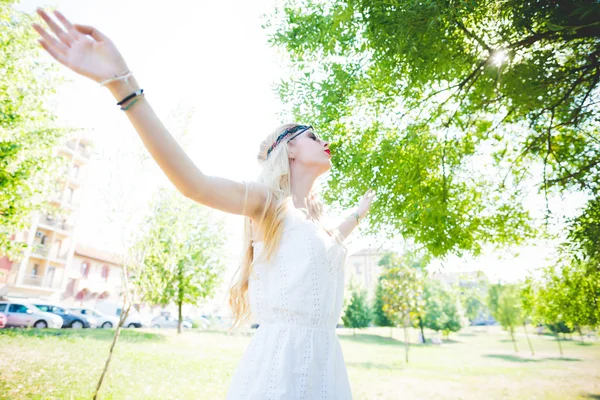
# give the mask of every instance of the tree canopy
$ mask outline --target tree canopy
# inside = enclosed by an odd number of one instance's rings
[[[546,198],[546,216],[551,215],[548,197],[579,190],[591,198],[589,206],[583,210],[577,243],[593,240],[584,227],[598,227],[597,210],[600,182],[599,96],[600,62],[600,2],[564,0],[503,1],[413,0],[391,1],[340,0],[312,1],[288,0],[270,16],[265,26],[271,32],[271,43],[289,55],[291,74],[277,86],[281,97],[295,120],[308,121],[331,143],[333,163],[326,200],[346,207],[368,187],[375,186],[381,194],[371,213],[373,231],[382,229],[414,238],[435,256],[466,252],[479,253],[484,242],[495,244],[520,243],[539,227],[523,205],[522,197],[534,188]]]
[[[185,198],[177,191],[162,188],[157,191],[152,200],[150,211],[140,227],[140,234],[132,249],[140,262],[135,277],[134,283],[139,288],[144,300],[151,304],[175,304],[179,307],[180,327],[183,304],[199,305],[201,301],[213,295],[220,281],[225,265],[223,260],[225,239],[222,224],[213,222],[206,208]]]

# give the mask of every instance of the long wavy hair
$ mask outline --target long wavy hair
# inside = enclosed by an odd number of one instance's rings
[[[269,262],[279,247],[285,217],[290,207],[294,207],[292,200],[290,176],[290,170],[287,140],[281,143],[267,156],[268,149],[281,133],[287,129],[299,125],[295,123],[288,123],[278,127],[262,141],[257,158],[259,163],[262,168],[258,180],[269,188],[266,201],[259,219],[259,225],[262,231],[263,250],[261,261]],[[251,220],[247,216],[244,220],[243,250],[240,265],[232,280],[237,279],[229,288],[229,302],[234,318],[234,322],[230,329],[238,327],[250,318],[250,310],[248,298],[248,286],[253,266],[256,261],[252,244]],[[324,206],[312,190],[306,201],[305,208],[317,224],[321,225],[321,218]],[[340,241],[339,236],[323,227],[330,234]],[[244,209],[246,204],[249,189],[247,185],[246,195],[244,199]]]

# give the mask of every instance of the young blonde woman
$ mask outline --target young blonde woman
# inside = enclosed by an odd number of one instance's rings
[[[177,189],[185,196],[204,205],[226,212],[245,216],[245,237],[243,259],[235,281],[230,290],[230,303],[235,319],[234,327],[247,322],[251,319],[259,325],[233,376],[226,399],[329,399],[344,400],[352,398],[341,347],[334,330],[342,312],[346,247],[342,243],[367,213],[374,197],[374,191],[367,191],[356,210],[334,230],[329,230],[320,225],[322,206],[313,194],[313,185],[317,178],[331,168],[329,144],[317,136],[312,127],[294,123],[280,126],[261,143],[258,159],[263,168],[257,182],[238,182],[203,174],[193,163],[158,119],[119,52],[111,40],[93,27],[73,24],[57,11],[53,12],[60,24],[39,8],[38,13],[50,28],[51,34],[36,23],[33,27],[40,35],[40,44],[52,57],[75,72],[91,79],[108,88],[135,128],[149,152]]]

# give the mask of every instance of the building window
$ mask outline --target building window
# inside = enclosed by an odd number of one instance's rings
[[[108,281],[109,271],[109,266],[105,264],[106,265],[103,265],[101,273],[101,277],[106,281]]]
[[[89,264],[87,261],[84,261],[81,265],[81,276],[87,278],[89,274],[90,265]]]

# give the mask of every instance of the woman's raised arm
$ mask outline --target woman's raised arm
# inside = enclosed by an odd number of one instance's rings
[[[253,218],[261,211],[267,196],[267,187],[258,183],[248,186],[242,183],[219,177],[207,176],[200,171],[165,127],[143,95],[134,97],[136,103],[131,102],[125,113],[153,158],[178,190],[185,196],[209,207],[233,214],[242,214]],[[64,29],[42,10],[38,9],[39,14],[54,34],[53,36],[36,23],[32,26],[41,35],[40,44],[52,57],[75,72],[99,83],[129,71],[124,59],[110,39],[93,27],[73,24],[56,10],[55,15],[62,24]],[[118,102],[140,89],[136,79],[131,77],[126,80],[115,80],[105,85]],[[247,188],[247,203],[244,202]]]

